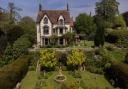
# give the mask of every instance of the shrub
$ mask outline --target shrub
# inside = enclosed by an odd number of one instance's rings
[[[44,49],[40,51],[40,60],[39,60],[41,67],[45,70],[50,70],[54,68],[57,64],[56,53],[54,50],[50,50]]]
[[[106,41],[111,43],[115,43],[117,46],[122,47],[126,47],[127,49],[128,45],[128,31],[126,30],[111,30],[113,31],[108,31],[106,37]]]
[[[128,65],[128,52],[125,57],[125,63],[127,63]]]
[[[21,81],[21,80],[25,75],[28,69],[29,63],[29,58],[26,56],[24,56],[17,59],[17,60],[10,64],[5,66],[4,67],[0,69],[0,89],[14,89],[15,85],[19,82]]]
[[[117,86],[124,88],[122,89],[127,89],[128,87],[128,65],[124,63],[113,62],[110,69],[107,74],[109,74],[109,78],[114,80]]]
[[[85,55],[81,50],[77,49],[74,49],[72,50],[71,51],[68,55],[67,58],[67,65],[74,67],[75,70],[75,66],[77,68],[80,68],[82,65],[86,60],[86,56]]]
[[[110,51],[113,51],[114,50],[114,46],[113,45],[110,45],[106,46],[106,49]]]
[[[102,48],[99,48],[101,49],[97,49],[95,52],[95,55],[92,55],[92,57],[89,57],[86,62],[86,69],[93,73],[103,74],[105,72],[103,71],[107,69],[111,66],[111,62],[113,59],[106,49]],[[91,56],[90,54],[89,56]]]

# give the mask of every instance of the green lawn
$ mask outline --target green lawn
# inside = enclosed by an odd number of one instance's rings
[[[37,81],[37,73],[34,71],[29,71],[25,77],[22,81],[22,83],[21,81],[22,85],[21,89],[34,89],[35,85]]]
[[[88,89],[96,89],[94,88],[98,87],[98,89],[105,89],[107,87],[110,89],[114,89],[110,84],[105,78],[103,75],[94,74],[86,71],[85,71],[81,73],[82,77],[81,81],[82,80],[83,80],[85,87],[86,85]],[[59,73],[55,72],[48,78],[48,80],[46,82],[46,86],[41,88],[44,89],[60,89],[60,85],[58,84],[54,81],[54,77]],[[62,73],[65,75],[66,75],[67,78],[66,83],[70,83],[75,81],[77,80],[66,71]]]
[[[105,89],[105,87],[108,87],[108,89],[114,89],[105,78],[103,75],[100,75],[88,72],[89,71],[83,71],[85,72],[81,72],[81,76],[82,76],[81,80],[83,80],[85,86],[90,89],[96,89],[94,88],[98,87],[98,89]],[[20,89],[34,89],[35,86],[37,81],[38,81],[37,79],[37,75],[35,71],[29,71],[26,76],[22,81],[22,88]],[[60,89],[60,86],[62,85],[60,85],[54,81],[55,76],[59,73],[55,71],[56,72],[52,72],[51,76],[46,80],[46,86],[42,87],[42,89]],[[70,83],[76,81],[76,79],[71,75],[70,75],[68,71],[63,71],[63,73],[66,77],[67,78],[66,83]]]
[[[85,86],[86,86],[90,89],[96,89],[97,86],[97,89],[106,89],[104,88],[108,87],[108,89],[114,89],[110,84],[105,78],[103,75],[100,75],[88,72],[89,71],[85,71],[81,73],[82,75],[82,79],[84,82]]]
[[[118,49],[116,49],[112,51],[109,51],[110,55],[113,57],[114,61],[116,61],[120,62],[124,60],[126,54],[126,50]]]

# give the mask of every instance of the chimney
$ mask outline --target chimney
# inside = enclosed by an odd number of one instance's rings
[[[67,11],[69,11],[69,6],[67,2]]]
[[[42,11],[42,6],[43,5],[39,4],[39,11]]]

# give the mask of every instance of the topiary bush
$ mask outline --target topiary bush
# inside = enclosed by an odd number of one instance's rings
[[[24,77],[27,72],[29,64],[29,60],[28,56],[24,56],[22,57],[21,57],[16,60],[12,63],[1,68],[0,71],[0,89],[14,89],[14,88],[18,82],[20,82],[23,77]]]

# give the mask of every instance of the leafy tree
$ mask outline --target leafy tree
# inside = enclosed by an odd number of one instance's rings
[[[120,27],[122,28],[120,29],[125,29],[126,28],[126,24],[123,17],[120,15],[119,16],[115,16],[114,23],[113,24],[113,28],[117,29],[115,28]]]
[[[66,40],[68,45],[74,44],[73,43],[75,34],[70,32],[68,32],[63,35],[63,36]]]
[[[75,67],[79,67],[79,69],[86,60],[86,57],[84,53],[80,50],[76,49],[75,49],[71,50],[71,51],[67,57],[67,64]]]
[[[20,56],[27,53],[28,52],[28,48],[31,46],[31,42],[30,42],[29,38],[25,37],[25,35],[22,36],[15,41],[13,45],[13,51],[14,59],[15,59]]]
[[[35,28],[36,28],[35,25],[35,21],[31,18],[32,17],[26,16],[24,17],[20,20],[19,25],[23,27],[24,31],[24,33],[27,33],[31,32],[36,33]]]
[[[44,49],[40,51],[40,65],[43,67],[47,68],[51,68],[55,67],[56,63],[57,65],[57,60],[55,51],[54,50],[50,50]]]
[[[118,11],[118,7],[119,3],[115,0],[101,0],[101,1],[96,3],[96,13],[97,17],[98,17],[102,18],[105,22],[104,26],[105,24],[106,26],[107,27],[111,27],[114,19],[115,19],[115,17],[119,12]]]
[[[11,28],[8,29],[7,34],[7,39],[10,44],[12,44],[15,40],[16,42],[17,38],[19,38],[22,34],[23,36],[23,30],[20,26],[16,25],[11,25]]]
[[[86,14],[87,13],[83,13],[79,15],[76,19],[76,25],[77,33],[79,33],[82,34],[80,33],[84,34],[89,35],[95,32],[96,25],[95,24],[92,17]]]
[[[35,26],[35,22],[31,17],[27,16],[25,17],[24,17],[20,20],[19,24],[23,29],[25,35],[26,33],[29,37],[31,42],[34,43],[35,42],[36,34],[36,30],[35,32],[36,27]]]
[[[52,35],[50,38],[50,44],[54,45],[55,46],[58,40],[58,36],[56,35]]]

